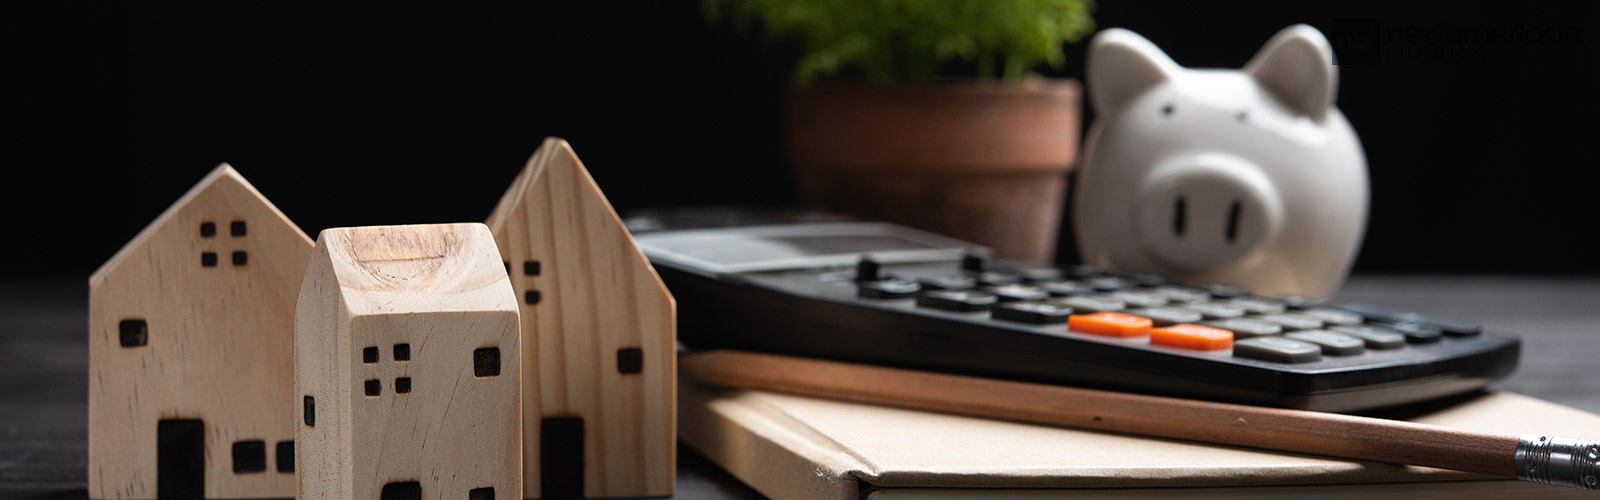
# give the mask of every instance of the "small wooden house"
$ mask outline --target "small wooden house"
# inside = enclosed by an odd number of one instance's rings
[[[92,275],[90,282],[89,359],[89,497],[103,499],[289,497],[295,492],[294,421],[286,407],[292,396],[292,321],[296,296],[313,245],[306,235],[232,168],[224,163],[207,175]]]
[[[662,496],[674,493],[675,447],[676,334],[674,300],[570,146],[562,139],[550,138],[543,143],[487,218],[522,310],[525,498]]]
[[[518,307],[490,231],[476,223],[328,229],[320,234],[307,270],[294,317],[295,384],[300,470],[298,499],[503,500],[519,498],[522,464]]]

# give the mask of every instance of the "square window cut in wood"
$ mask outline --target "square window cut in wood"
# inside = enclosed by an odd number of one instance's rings
[[[261,440],[235,441],[232,446],[233,472],[238,473],[245,473],[264,472],[266,468],[266,449],[265,442]]]
[[[497,347],[487,347],[475,350],[473,356],[474,376],[479,378],[496,377],[501,373],[500,352]]]
[[[122,320],[119,324],[119,338],[121,346],[126,348],[144,346],[148,344],[148,330],[147,321],[140,319],[130,319],[128,320]]]

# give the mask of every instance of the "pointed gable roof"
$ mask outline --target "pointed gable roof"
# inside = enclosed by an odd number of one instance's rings
[[[580,201],[586,210],[603,209],[604,217],[613,230],[631,238],[631,234],[599,187],[567,141],[556,137],[547,137],[512,183],[486,221],[486,225],[497,235],[505,234],[505,225],[516,219],[517,212],[525,212],[524,207],[529,203],[553,203],[531,188],[553,176],[573,179]],[[660,287],[662,295],[669,295],[645,255],[635,244],[632,259],[646,270]],[[588,203],[583,203],[582,198],[587,198]],[[554,169],[562,172],[553,173]]]
[[[226,185],[238,186],[255,197],[272,217],[272,222],[279,223],[294,229],[293,233],[303,239],[307,248],[312,247],[313,241],[229,164],[224,162],[216,167],[142,230],[90,276],[90,285],[94,286],[104,280],[122,262],[139,249],[145,246],[157,231],[174,219],[179,212],[217,191],[219,187]]]

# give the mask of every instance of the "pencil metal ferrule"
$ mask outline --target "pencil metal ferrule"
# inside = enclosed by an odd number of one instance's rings
[[[1570,487],[1591,491],[1600,491],[1600,446],[1600,442],[1546,435],[1529,434],[1521,436],[1516,447],[1514,462],[1518,479],[1544,484]]]

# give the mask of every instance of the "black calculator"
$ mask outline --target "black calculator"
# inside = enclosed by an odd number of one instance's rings
[[[1348,412],[1395,406],[1474,391],[1514,371],[1521,342],[1512,335],[1484,331],[1474,323],[1365,304],[1329,304],[1298,297],[1262,297],[1228,284],[1178,283],[1158,275],[1113,273],[1084,266],[1060,268],[991,260],[986,247],[888,223],[829,222],[653,231],[634,236],[678,301],[679,339],[692,349],[739,349],[1007,379],[1287,408]]]

